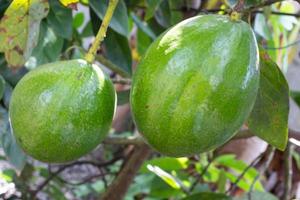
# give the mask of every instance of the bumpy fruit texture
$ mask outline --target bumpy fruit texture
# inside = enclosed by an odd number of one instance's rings
[[[115,108],[115,90],[110,80],[105,76],[100,68],[95,65],[89,64],[83,60],[73,60],[69,61],[58,62],[44,65],[26,74],[13,91],[10,107],[10,117],[12,129],[17,141],[26,153],[38,160],[51,163],[58,163],[67,162],[79,158],[94,149],[103,139],[107,134],[110,128]]]
[[[164,154],[175,157],[192,155],[212,150],[223,144],[233,136],[248,117],[256,98],[259,83],[258,52],[257,43],[253,32],[247,23],[240,21],[231,21],[228,16],[212,15],[194,17],[181,22],[164,33],[151,45],[142,59],[134,76],[131,94],[131,103],[134,119],[140,132],[149,144],[158,151]]]

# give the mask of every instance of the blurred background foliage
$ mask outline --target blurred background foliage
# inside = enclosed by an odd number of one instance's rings
[[[83,58],[90,44],[100,25],[108,4],[108,0],[81,0],[77,5],[71,4],[64,6],[57,0],[49,0],[49,13],[44,17],[39,16],[40,26],[34,30],[40,33],[36,39],[36,46],[32,47],[23,64],[15,65],[5,58],[4,52],[0,54],[0,161],[0,198],[7,199],[98,199],[115,178],[124,164],[132,146],[103,144],[89,155],[77,161],[63,165],[51,165],[38,162],[26,156],[18,146],[10,130],[8,114],[8,108],[10,97],[14,87],[24,74],[42,64],[67,59]],[[260,200],[272,200],[281,199],[284,194],[283,171],[282,162],[283,154],[269,147],[266,151],[251,162],[239,160],[235,154],[223,153],[218,151],[210,152],[187,158],[177,158],[163,157],[156,153],[152,154],[149,160],[144,162],[125,196],[126,200],[146,200],[183,199],[187,200],[200,199],[228,199],[241,200],[245,199]],[[117,82],[125,78],[130,79],[136,65],[154,39],[160,34],[173,25],[191,16],[211,13],[224,14],[237,3],[233,0],[214,0],[210,1],[200,0],[120,0],[109,27],[106,37],[96,58],[100,66]],[[249,22],[253,28],[261,48],[268,53],[272,60],[276,62],[280,69],[274,76],[272,84],[280,82],[280,72],[286,73],[290,64],[297,55],[299,45],[299,4],[294,1],[284,1],[255,10],[245,20]],[[136,135],[132,119],[119,113],[116,118],[111,132],[118,137],[131,137]],[[120,109],[128,109],[129,93],[129,87],[125,84],[116,84]],[[293,164],[293,170],[299,173],[300,167],[300,154],[292,147]],[[0,0],[0,16],[3,20],[4,13],[12,2],[8,0]],[[266,188],[266,183],[270,182],[272,170],[278,172],[280,178],[272,182],[275,186]],[[263,2],[259,0],[246,0],[246,7],[250,8]],[[34,42],[26,34],[21,36],[20,41]],[[300,105],[300,93],[293,91],[292,95]],[[284,92],[289,92],[284,82],[277,87],[283,87]],[[290,197],[297,195],[295,186],[294,190],[290,189]],[[280,102],[283,107],[288,105],[288,99]],[[293,184],[299,184],[300,178],[293,178]],[[16,25],[11,31],[17,31],[20,26]],[[270,169],[272,158],[277,160]],[[270,132],[265,140],[274,136]],[[278,161],[281,165],[277,170]]]

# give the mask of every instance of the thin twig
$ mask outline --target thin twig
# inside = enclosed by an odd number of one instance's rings
[[[70,167],[72,167],[76,165],[82,165],[87,164],[99,167],[103,167],[111,165],[117,161],[120,160],[121,157],[115,157],[109,161],[102,163],[98,163],[91,161],[76,161],[76,162],[65,165],[64,165],[58,169],[58,170],[53,173],[51,173],[49,177],[43,182],[33,191],[31,193],[32,198],[34,198],[37,194],[39,192],[46,186],[47,186],[52,179],[53,179],[59,174],[65,170]]]
[[[118,3],[118,0],[109,0],[108,8],[107,9],[103,18],[102,23],[94,41],[87,54],[86,55],[85,60],[90,63],[94,62],[95,56],[100,45],[104,38],[105,38],[107,29],[113,15],[115,9]]]
[[[102,179],[105,175],[109,175],[108,174],[104,174],[100,173],[102,174],[98,174],[90,176],[81,181],[77,182],[70,182],[60,177],[57,177],[60,182],[61,180],[61,182],[66,184],[75,186],[84,184],[90,182],[94,181],[95,178],[102,177]]]
[[[284,156],[284,172],[285,176],[284,181],[284,189],[283,200],[290,200],[291,198],[291,194],[292,176],[292,153],[294,146],[293,144],[289,142],[285,151]]]
[[[140,145],[144,144],[144,143],[143,139],[139,136],[134,136],[130,137],[107,137],[103,142],[104,144],[117,145]]]
[[[112,71],[116,73],[125,78],[130,78],[130,74],[124,70],[120,67],[116,65],[109,60],[104,57],[101,55],[96,55],[95,59],[105,66],[106,67]]]
[[[257,182],[260,176],[260,174],[264,174],[267,170],[268,167],[273,159],[275,153],[275,149],[273,146],[270,151],[270,154],[265,156],[267,157],[267,159],[262,166],[262,167],[260,171],[256,176],[252,182],[250,186],[250,188],[248,194],[248,200],[251,200],[252,199],[252,195],[251,192],[253,191],[255,183]]]
[[[131,79],[118,78],[114,78],[113,80],[112,78],[112,82],[116,84],[131,85]]]
[[[238,1],[234,8],[232,9],[237,12],[242,12],[244,10],[245,0],[238,0]]]
[[[285,49],[299,44],[300,42],[300,40],[298,40],[294,42],[283,46],[277,47],[273,47],[263,46],[264,49],[270,50],[274,50]]]
[[[262,153],[251,162],[242,172],[237,178],[235,181],[231,186],[226,192],[226,194],[228,194],[232,192],[237,186],[237,184],[241,181],[244,176],[248,171],[249,170],[258,163],[259,160],[262,159],[262,158],[266,153],[268,150]]]

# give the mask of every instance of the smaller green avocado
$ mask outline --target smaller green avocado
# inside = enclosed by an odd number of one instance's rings
[[[116,102],[114,86],[97,65],[90,64],[83,60],[76,60],[64,61],[47,64],[39,67],[26,74],[19,82],[15,88],[12,95],[9,111],[11,124],[12,129],[18,143],[27,154],[40,161],[51,163],[61,163],[74,160],[86,154],[95,148],[104,138],[108,133],[111,125],[115,110]]]

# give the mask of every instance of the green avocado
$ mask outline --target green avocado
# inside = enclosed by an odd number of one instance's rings
[[[152,147],[163,154],[176,157],[192,155],[212,150],[223,144],[235,135],[249,115],[253,107],[257,94],[259,82],[259,57],[256,39],[251,27],[243,21],[232,21],[229,16],[215,15],[206,15],[190,18],[181,22],[168,30],[156,39],[149,48],[142,59],[134,75],[130,99],[134,120],[140,133]]]
[[[115,91],[112,83],[104,74],[100,68],[95,65],[90,64],[83,60],[72,60],[47,64],[39,67],[25,75],[16,86],[13,92],[9,110],[12,129],[18,143],[26,153],[38,160],[50,163],[59,163],[71,161],[84,155],[94,149],[103,139],[107,134],[111,125],[115,109]]]

